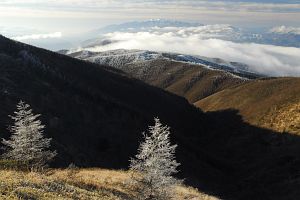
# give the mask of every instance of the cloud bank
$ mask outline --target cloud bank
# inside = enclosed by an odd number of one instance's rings
[[[12,39],[20,41],[29,40],[36,40],[43,39],[56,38],[60,38],[62,37],[62,33],[60,32],[54,32],[54,33],[38,34],[24,35],[20,36],[16,36],[12,38]]]
[[[177,53],[198,55],[208,57],[220,58],[231,61],[241,62],[250,65],[252,71],[273,76],[300,76],[300,48],[286,47],[249,43],[238,43],[227,41],[217,36],[222,35],[222,31],[231,31],[223,26],[216,26],[210,31],[202,27],[176,28],[156,28],[156,30],[132,33],[128,32],[117,32],[105,34],[103,38],[112,41],[118,41],[104,46],[98,46],[90,48],[86,48],[86,50],[97,51],[102,51],[118,49],[140,49],[158,51],[176,52]],[[211,35],[217,35],[214,37]]]
[[[281,26],[277,26],[279,27],[275,27],[270,30],[271,33],[284,34],[291,34],[289,33],[293,34],[300,35],[300,27],[291,27]]]

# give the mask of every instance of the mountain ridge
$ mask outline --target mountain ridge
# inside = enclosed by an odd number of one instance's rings
[[[220,60],[213,62],[207,59],[198,57],[173,53],[163,53],[152,51],[130,50],[113,50],[115,51],[97,52],[83,51],[67,54],[68,55],[83,60],[102,65],[107,65],[122,71],[130,77],[134,77],[147,83],[164,89],[180,96],[187,98],[189,102],[193,103],[216,92],[221,90],[249,80],[261,76],[253,73],[247,72],[247,66],[235,63],[235,66],[226,66],[223,64],[219,64],[215,62],[221,63],[225,61]]]

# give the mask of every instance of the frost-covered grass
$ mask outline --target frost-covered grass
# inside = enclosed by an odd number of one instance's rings
[[[11,170],[0,170],[0,199],[36,199],[49,200],[56,199],[60,200],[75,199],[80,199],[85,200],[89,199],[118,200],[128,200],[135,199],[136,194],[133,187],[129,185],[130,172],[126,171],[121,171],[98,169],[65,169],[63,170],[51,170],[46,173],[42,174],[30,172],[23,172]],[[176,186],[176,199],[197,200],[215,200],[218,199],[202,193],[195,189],[190,187],[182,186]]]

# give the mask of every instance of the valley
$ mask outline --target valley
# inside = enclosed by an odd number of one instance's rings
[[[142,133],[149,124],[153,124],[153,118],[158,117],[172,129],[171,142],[178,145],[176,153],[177,160],[181,163],[177,177],[185,180],[185,184],[195,187],[207,194],[223,199],[285,199],[293,199],[299,195],[298,191],[299,181],[298,175],[300,139],[297,134],[282,134],[281,128],[266,129],[269,120],[281,127],[279,122],[286,119],[287,114],[297,113],[297,92],[298,78],[266,78],[242,77],[228,71],[219,69],[211,69],[206,66],[158,58],[121,64],[116,67],[92,63],[13,41],[0,36],[0,99],[1,103],[0,122],[1,138],[7,138],[9,135],[6,129],[11,122],[7,116],[14,111],[16,103],[21,99],[29,103],[35,111],[42,114],[42,119],[46,126],[45,136],[53,138],[53,148],[57,150],[58,155],[50,166],[64,168],[72,163],[81,168],[97,167],[112,169],[128,169],[129,158],[135,155]],[[257,116],[265,117],[262,124],[255,124]],[[288,123],[293,124],[296,118],[291,116]],[[280,109],[280,115],[275,111],[273,115],[269,111]],[[266,102],[260,107],[256,107],[259,102]],[[295,124],[288,129],[293,133]],[[193,102],[205,112],[192,105]],[[276,107],[269,106],[270,102],[274,103]],[[277,107],[287,105],[286,109]],[[280,97],[273,97],[276,93]],[[279,119],[273,117],[279,115]]]

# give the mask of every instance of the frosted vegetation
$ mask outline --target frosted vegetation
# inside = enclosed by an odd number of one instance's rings
[[[141,142],[137,155],[131,159],[130,170],[130,180],[127,184],[137,192],[135,198],[141,200],[162,200],[176,198],[174,196],[176,187],[182,182],[172,176],[177,173],[177,168],[180,164],[175,160],[175,150],[178,145],[172,145],[170,141],[170,127],[163,125],[158,118],[155,118],[155,125],[149,126],[148,133],[144,134],[144,141]],[[1,161],[0,166],[3,170],[3,163],[8,162],[13,163],[5,170],[12,168],[25,171],[38,172],[42,172],[46,168],[48,163],[54,159],[57,154],[56,151],[52,151],[50,146],[51,138],[44,138],[44,131],[45,127],[39,119],[40,114],[34,114],[29,105],[22,101],[17,104],[17,111],[15,111],[13,116],[8,116],[15,122],[9,129],[11,136],[8,140],[3,139],[2,143],[5,147],[5,152],[2,156],[3,160]],[[78,169],[75,165],[71,164],[69,170],[68,177],[74,178],[74,174],[78,173]]]
[[[176,168],[181,164],[176,162],[175,157],[175,150],[178,145],[171,145],[170,140],[170,131],[168,126],[163,126],[158,118],[155,118],[155,126],[149,126],[149,134],[145,135],[145,141],[140,144],[136,158],[132,159],[130,167],[135,173],[133,174],[133,178],[141,195],[140,199],[171,199],[173,192],[173,188],[178,182],[172,175],[178,172]]]
[[[45,126],[37,119],[41,116],[39,114],[35,115],[30,108],[30,106],[22,101],[20,101],[17,106],[17,110],[14,116],[10,116],[13,121],[14,119],[14,125],[9,128],[9,130],[12,134],[10,139],[8,140],[3,139],[2,143],[5,145],[7,152],[3,156],[4,158],[13,160],[24,165],[31,170],[39,170],[44,168],[47,164],[50,161],[56,156],[56,152],[48,150],[50,145],[51,138],[44,138],[43,134]]]
[[[169,60],[179,62],[194,64],[203,66],[209,69],[226,71],[233,76],[236,76],[233,74],[239,73],[241,77],[239,78],[246,76],[250,74],[257,74],[250,70],[249,66],[245,64],[236,62],[231,62],[220,59],[214,58],[209,58],[201,56],[180,54],[176,53],[162,52],[151,51],[145,50],[129,50],[119,49],[115,50],[100,52],[85,51],[73,52],[68,52],[67,54],[74,57],[79,59],[84,60],[102,65],[107,65],[119,69],[123,70],[123,68],[131,64],[144,64],[146,68],[148,64],[145,64],[147,61],[151,61],[159,59],[164,60]]]

